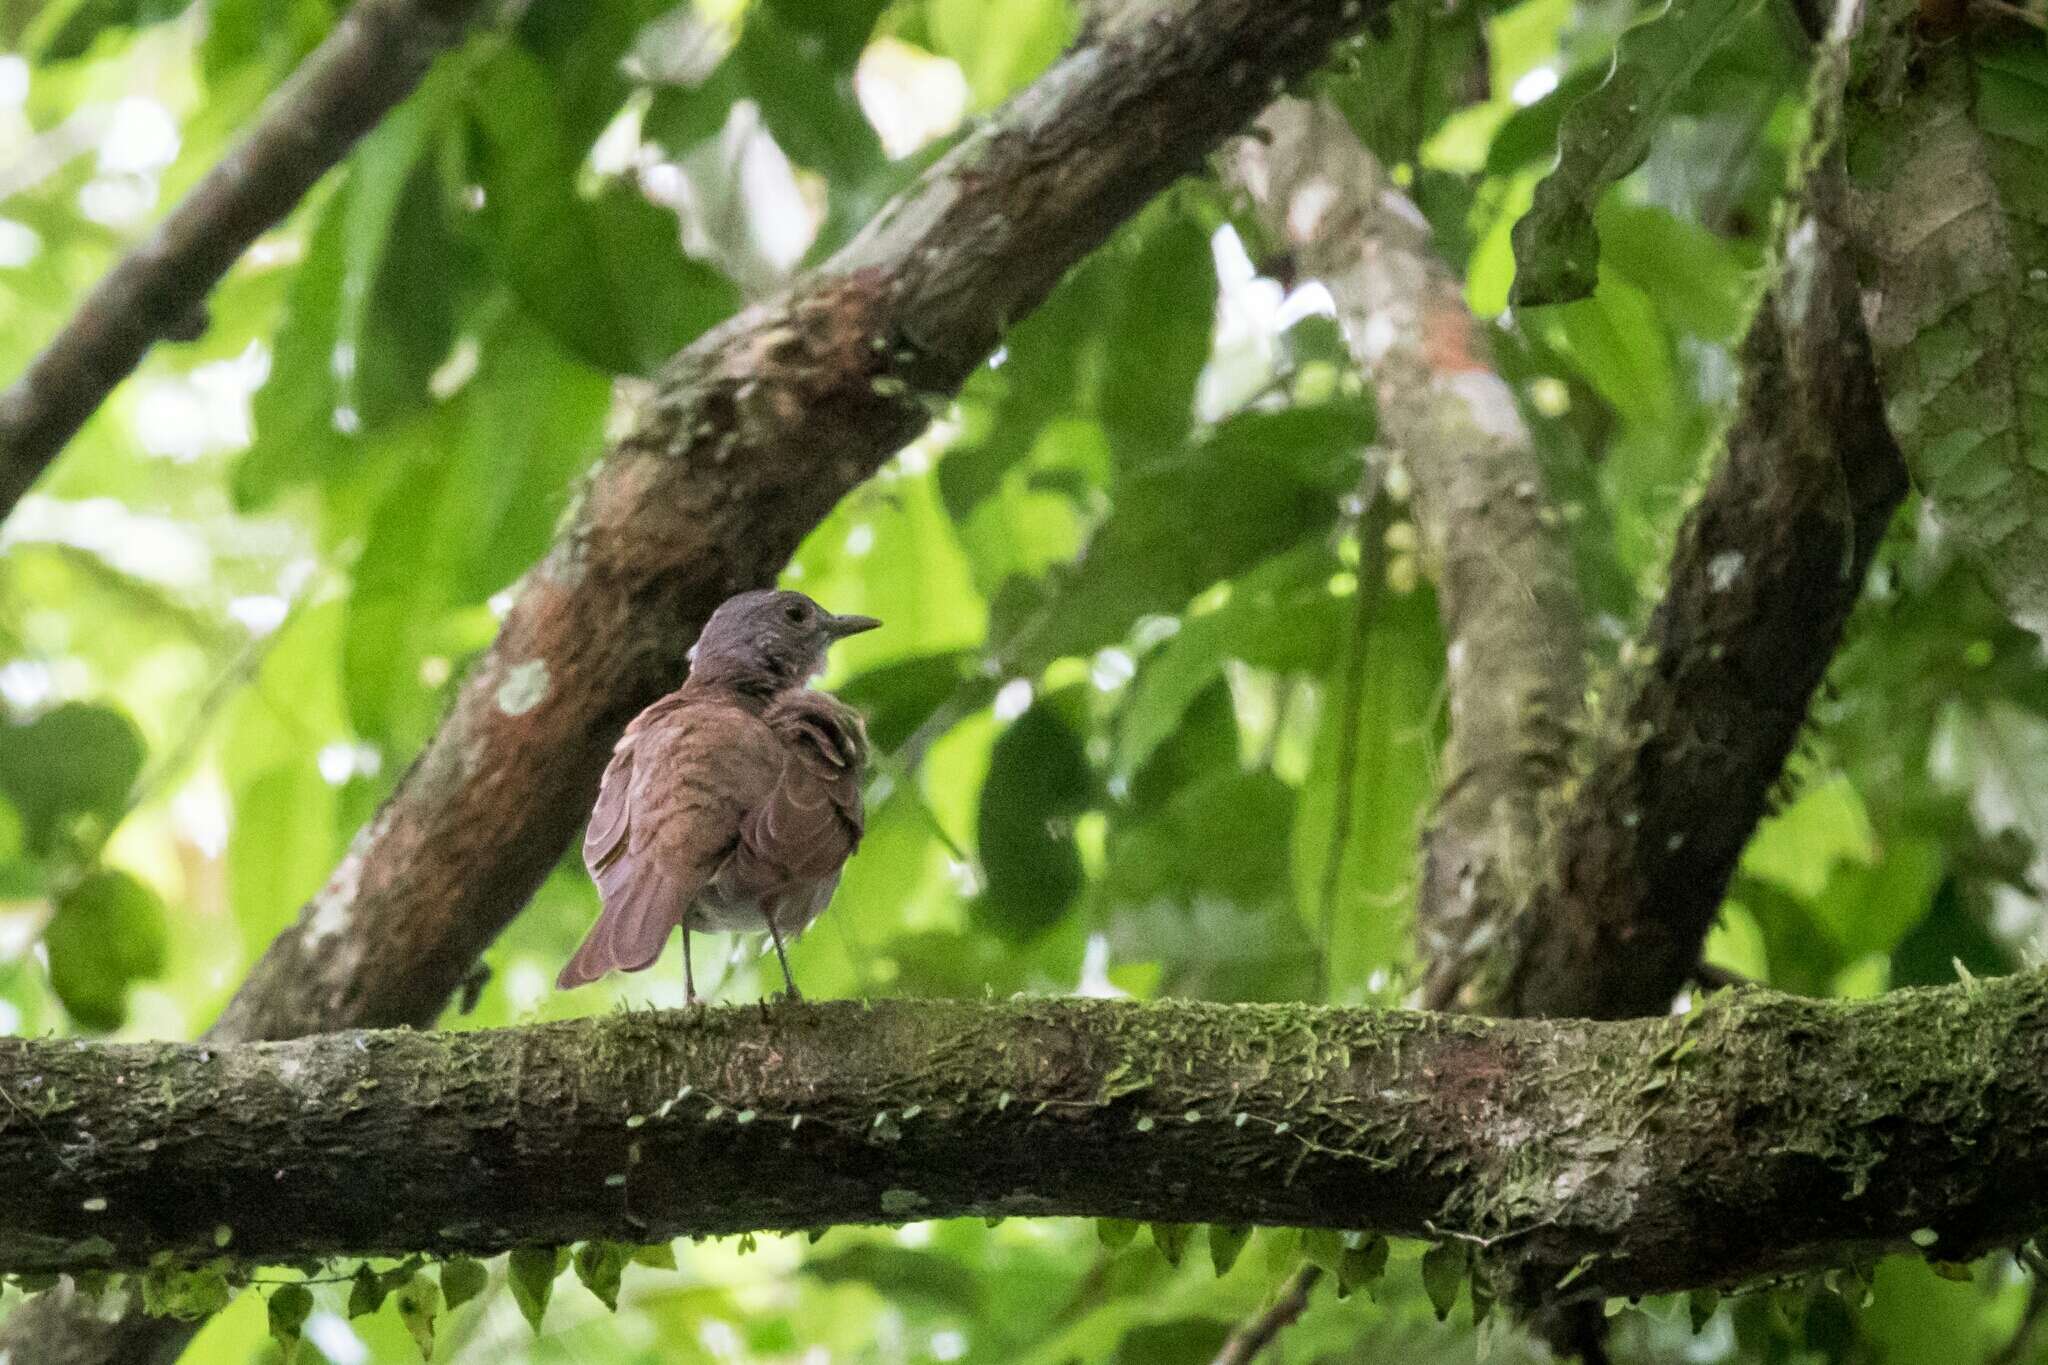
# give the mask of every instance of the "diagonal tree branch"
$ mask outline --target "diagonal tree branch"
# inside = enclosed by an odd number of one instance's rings
[[[1383,433],[1413,480],[1417,522],[1439,570],[1439,601],[1448,648],[1451,731],[1446,784],[1426,834],[1417,930],[1429,972],[1425,998],[1434,1007],[1447,1006],[1509,914],[1531,894],[1539,870],[1540,800],[1562,774],[1581,700],[1584,616],[1561,518],[1547,496],[1543,471],[1511,392],[1491,368],[1481,329],[1465,307],[1459,278],[1432,251],[1429,226],[1334,107],[1288,98],[1271,105],[1258,121],[1258,136],[1234,144],[1226,166],[1270,234],[1293,253],[1297,267],[1329,288],[1349,347],[1375,388]]]
[[[1692,971],[1734,868],[1804,723],[1809,700],[1831,661],[1885,528],[1908,487],[1902,458],[1888,430],[1853,272],[1835,228],[1813,216],[1792,237],[1784,279],[1761,306],[1742,349],[1744,388],[1722,460],[1681,528],[1666,590],[1633,654],[1638,661],[1554,836],[1552,868],[1516,942],[1509,997],[1514,1013],[1601,1017],[1663,1012]],[[1826,172],[1809,192],[1824,208],[1834,190]]]
[[[1728,1285],[1921,1244],[1952,1260],[2025,1238],[2048,1214],[2048,975],[2037,973],[1850,1004],[1748,992],[1719,997],[1697,1016],[1615,1022],[1501,1020],[1368,1009],[1083,1001],[839,1003],[628,1015],[475,1033],[368,1032],[233,1047],[0,1040],[0,1084],[26,1112],[0,1122],[0,1266],[24,1271],[143,1265],[160,1252],[204,1261],[225,1246],[242,1263],[412,1251],[445,1254],[596,1238],[626,1241],[964,1215],[1075,1214],[1161,1221],[1351,1228],[1484,1244],[1497,1287],[1517,1306]]]
[[[204,299],[258,235],[277,224],[354,143],[416,87],[434,57],[455,43],[482,6],[481,0],[359,0],[267,105],[254,131],[198,184],[156,230],[103,279],[64,328],[0,397],[0,519],[5,516],[78,430],[155,343],[202,325]]]
[[[1189,0],[1081,44],[935,166],[822,269],[696,341],[667,366],[626,434],[592,476],[573,519],[547,557],[528,575],[495,643],[466,680],[441,727],[322,890],[271,947],[208,1036],[216,1042],[286,1037],[349,1026],[431,1023],[486,946],[527,900],[583,821],[610,746],[627,719],[683,675],[685,651],[708,612],[730,592],[771,580],[809,528],[928,422],[926,403],[951,393],[994,347],[1005,325],[1029,312],[1068,269],[1157,191],[1193,168],[1284,84],[1318,65],[1336,38],[1366,26],[1385,4],[1300,0]],[[0,1329],[0,1343],[35,1340],[38,1360],[165,1359],[190,1329],[159,1324],[91,1325],[65,1343],[46,1315],[22,1311]]]

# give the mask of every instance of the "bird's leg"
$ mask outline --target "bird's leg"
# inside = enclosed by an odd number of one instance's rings
[[[695,993],[691,954],[690,931],[686,924],[682,929],[682,952],[685,972],[686,990],[686,1007],[693,1006],[698,1002]]]
[[[800,1001],[802,997],[794,982],[787,959],[785,948],[772,913],[765,917],[785,980],[787,991],[787,1000]]]

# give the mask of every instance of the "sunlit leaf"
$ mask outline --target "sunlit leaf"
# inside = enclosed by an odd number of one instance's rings
[[[125,873],[109,870],[97,872],[58,898],[55,912],[44,933],[52,984],[73,1019],[88,1029],[109,1030],[119,1027],[125,1018],[127,988],[137,980],[153,977],[163,970],[166,946],[165,906],[153,890]]]
[[[1014,939],[1027,939],[1047,929],[1062,916],[1082,887],[1081,859],[1073,843],[1071,822],[1089,803],[1095,784],[1081,745],[1058,708],[1042,700],[1025,711],[997,740],[980,800],[978,847],[987,885],[977,907],[988,927]]]
[[[1671,0],[1621,37],[1613,66],[1604,82],[1577,102],[1561,121],[1558,163],[1538,186],[1534,205],[1514,229],[1517,270],[1513,299],[1518,306],[1562,303],[1590,296],[1596,280],[1599,243],[1592,213],[1605,189],[1635,169],[1646,154],[1658,121],[1713,50],[1759,8],[1760,0]]]
[[[103,837],[122,813],[145,758],[144,742],[131,721],[117,709],[102,704],[66,703],[22,724],[0,724],[0,784],[20,816],[28,849],[44,857],[78,834],[75,823],[87,819]]]

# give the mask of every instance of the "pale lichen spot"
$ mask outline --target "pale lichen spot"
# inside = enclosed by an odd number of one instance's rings
[[[1395,320],[1384,312],[1376,312],[1362,325],[1359,347],[1363,357],[1368,364],[1378,363],[1402,337],[1399,326]]]
[[[1745,562],[1745,556],[1740,551],[1728,550],[1715,555],[1708,564],[1709,587],[1716,593],[1728,591],[1740,574]]]
[[[329,938],[340,936],[347,930],[359,883],[361,862],[359,854],[352,849],[326,887],[314,898],[304,934],[307,945],[311,947]]]
[[[1462,369],[1438,376],[1437,384],[1462,400],[1471,423],[1485,434],[1501,440],[1519,442],[1526,439],[1526,430],[1510,388],[1496,373],[1481,369]]]
[[[531,659],[515,666],[510,669],[496,691],[495,698],[498,709],[507,716],[520,716],[532,710],[546,698],[550,684],[547,666],[543,659]]]
[[[1289,235],[1296,241],[1306,243],[1317,238],[1324,216],[1339,198],[1339,191],[1331,181],[1322,177],[1316,177],[1297,188],[1291,197],[1287,210],[1287,227]]]

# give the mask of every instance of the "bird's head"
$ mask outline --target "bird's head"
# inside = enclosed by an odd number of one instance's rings
[[[829,613],[802,592],[784,590],[756,590],[739,594],[724,601],[710,617],[691,653],[693,678],[772,692],[802,684],[823,669],[828,646],[841,638],[878,627],[882,623],[873,617]]]

